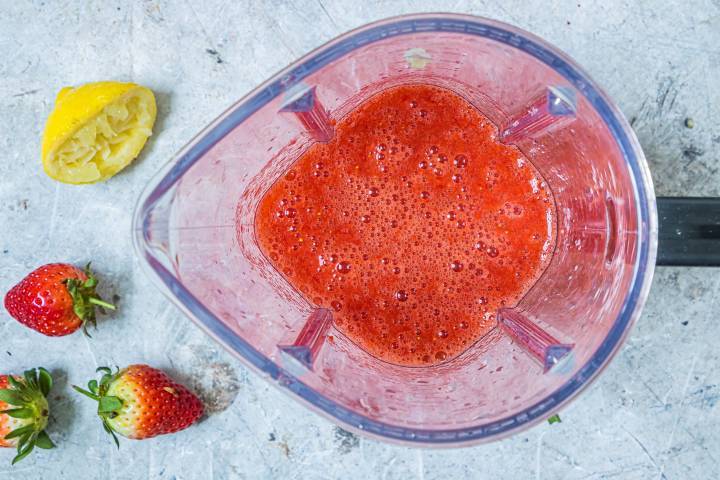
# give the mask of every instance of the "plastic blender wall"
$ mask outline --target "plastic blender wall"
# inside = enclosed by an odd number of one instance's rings
[[[616,318],[632,275],[636,231],[633,192],[623,159],[599,116],[579,97],[577,119],[568,127],[536,140],[528,139],[518,145],[541,171],[554,192],[558,211],[558,240],[551,266],[517,308],[561,340],[577,345],[565,365],[544,375],[541,367],[497,329],[450,363],[426,368],[406,368],[384,363],[365,353],[333,329],[334,341],[325,343],[313,370],[296,371],[303,381],[332,400],[365,415],[394,425],[433,429],[458,428],[498,419],[530,406],[565,382],[593,353]],[[185,174],[175,191],[171,206],[169,254],[180,280],[208,309],[261,352],[283,365],[276,345],[292,343],[313,308],[266,261],[253,240],[253,209],[265,191],[312,142],[292,115],[278,113],[283,99],[275,98],[225,137]],[[566,85],[557,73],[518,50],[478,37],[436,32],[431,34],[408,34],[361,47],[303,80],[306,85],[317,86],[318,98],[336,120],[374,92],[393,84],[422,81],[448,87],[464,96],[499,125],[548,85]],[[430,61],[421,68],[411,68],[411,49],[422,48]]]

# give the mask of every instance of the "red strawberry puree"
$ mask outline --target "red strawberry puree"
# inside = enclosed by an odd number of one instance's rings
[[[336,327],[360,347],[380,359],[397,364],[411,366],[434,364],[456,357],[496,325],[495,312],[503,306],[514,306],[544,270],[555,239],[555,209],[553,197],[534,166],[515,148],[495,141],[496,129],[476,108],[452,91],[433,86],[417,84],[390,88],[373,96],[337,123],[335,137],[328,144],[315,144],[264,194],[256,214],[256,234],[261,250],[294,287],[316,305],[332,309]]]

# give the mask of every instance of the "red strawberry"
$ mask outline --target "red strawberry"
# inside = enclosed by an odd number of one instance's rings
[[[97,294],[95,290],[98,282],[92,274],[89,263],[84,271],[68,264],[55,263],[41,266],[29,274],[6,294],[4,304],[10,315],[21,323],[47,336],[63,336],[75,332],[82,326],[87,335],[86,323],[96,324],[95,307],[115,309],[113,305],[103,301]]]
[[[105,367],[98,368],[98,372],[103,372],[100,382],[93,380],[88,383],[88,391],[73,385],[75,390],[93,399],[98,401],[98,414],[102,420],[104,428],[119,445],[115,432],[130,439],[144,439],[179,431],[188,427],[200,418],[204,410],[202,402],[187,388],[175,382],[164,372],[146,365],[132,365],[113,374],[109,368]]]
[[[22,377],[18,376],[0,375],[0,447],[17,447],[17,454],[12,463],[16,463],[31,453],[34,447],[49,449],[55,446],[45,431],[49,415],[49,409],[46,397],[52,386],[52,376],[43,368],[27,370]]]

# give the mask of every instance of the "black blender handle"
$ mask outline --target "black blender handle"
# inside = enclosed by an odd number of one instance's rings
[[[657,205],[659,226],[658,249],[656,265],[661,266],[720,266],[720,198],[702,197],[657,197]]]

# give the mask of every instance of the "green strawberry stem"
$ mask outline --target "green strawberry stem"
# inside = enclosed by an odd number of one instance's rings
[[[94,297],[90,297],[88,301],[92,304],[97,306],[111,310],[116,310],[116,306],[107,302],[104,301],[99,298]]]
[[[106,420],[115,418],[124,404],[120,398],[113,396],[108,396],[107,392],[111,384],[119,374],[119,368],[114,375],[109,367],[100,367],[95,370],[103,373],[99,384],[97,380],[89,381],[87,390],[75,385],[71,385],[74,390],[98,402],[98,415],[101,417],[104,430],[111,435],[118,449],[119,449],[119,441],[115,432]]]
[[[90,268],[90,263],[88,263],[84,271],[87,278],[84,282],[76,278],[66,278],[64,282],[73,302],[73,310],[75,314],[82,322],[83,331],[89,338],[90,336],[87,330],[87,322],[96,327],[96,320],[95,307],[99,307],[104,314],[104,309],[112,310],[116,310],[115,305],[105,301],[97,294],[96,289],[98,282]]]
[[[36,369],[26,370],[21,380],[15,379],[12,375],[7,377],[10,388],[0,390],[0,401],[6,403],[15,408],[6,409],[0,412],[11,417],[25,420],[24,425],[8,433],[4,438],[8,440],[18,437],[17,454],[11,463],[14,465],[30,454],[36,448],[51,449],[55,446],[45,431],[49,416],[49,406],[46,398],[52,387],[53,380],[49,372],[41,367]]]
[[[72,388],[76,391],[96,401],[97,401],[101,400],[99,396],[94,394],[75,385],[72,385]]]

